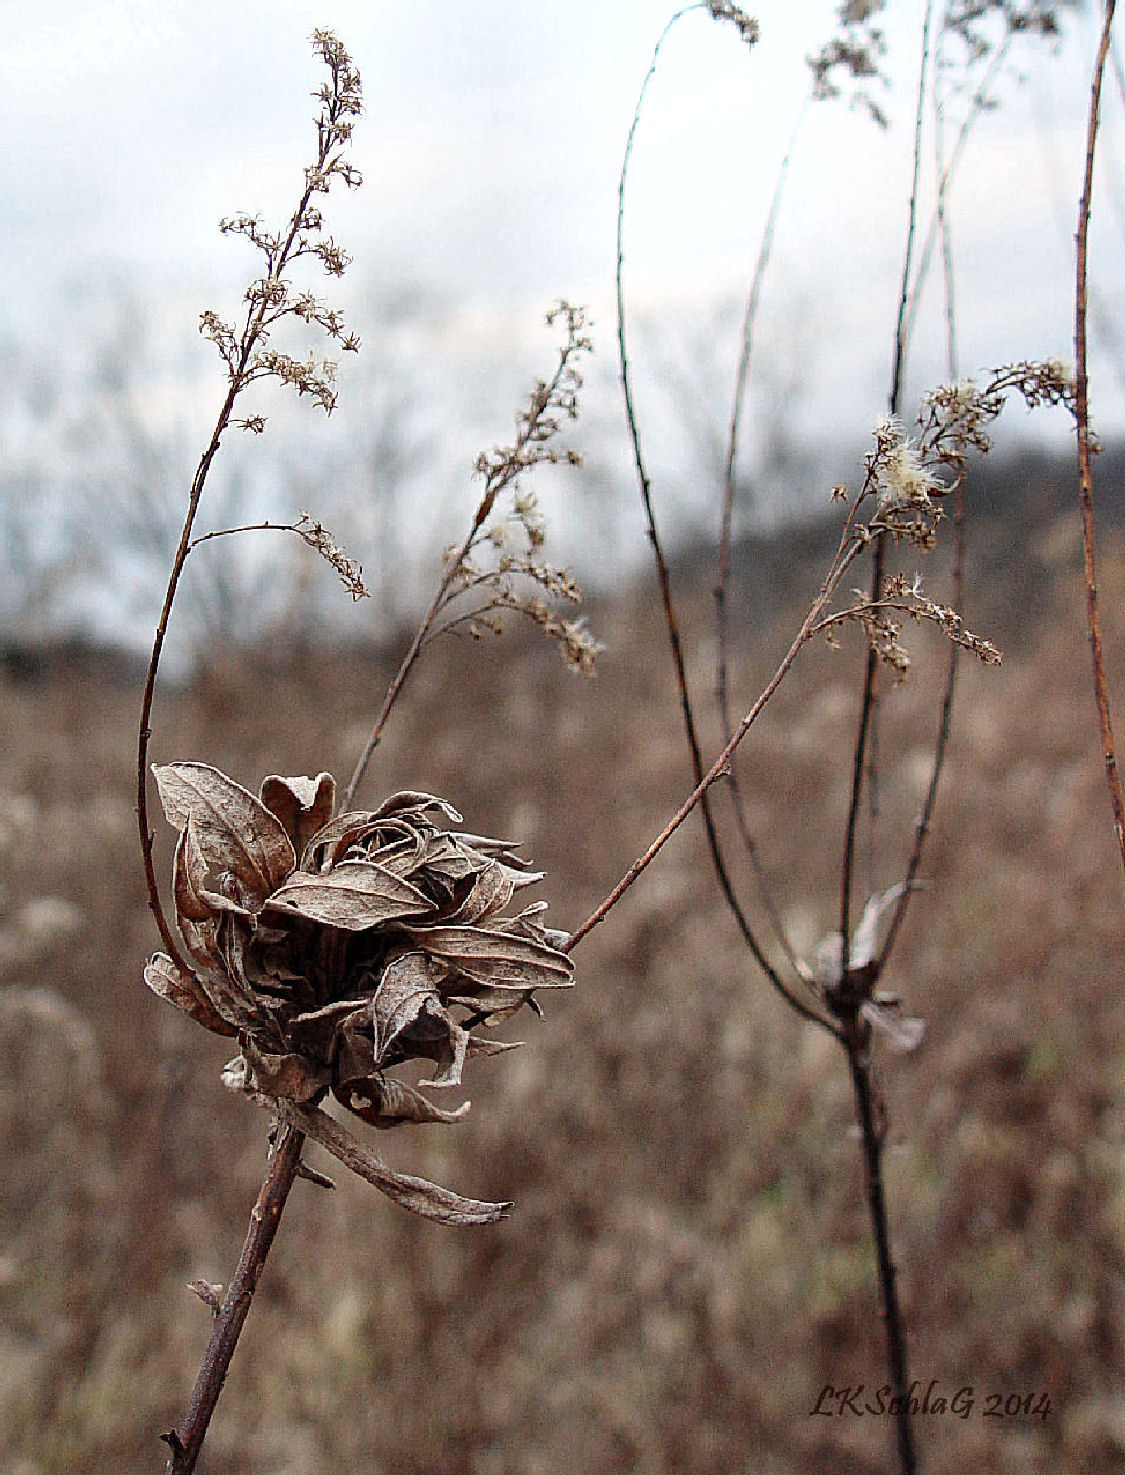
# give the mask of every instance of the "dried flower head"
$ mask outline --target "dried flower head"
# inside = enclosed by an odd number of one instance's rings
[[[478,1203],[388,1169],[317,1108],[328,1093],[354,1115],[382,1129],[406,1122],[453,1122],[469,1109],[443,1110],[418,1088],[389,1073],[405,1061],[424,1060],[434,1068],[428,1088],[459,1087],[466,1056],[514,1048],[472,1032],[535,1004],[535,990],[570,986],[574,969],[561,947],[566,935],[541,925],[542,902],[506,913],[517,892],[541,879],[507,842],[447,829],[438,820],[460,824],[461,816],[445,800],[417,792],[396,793],[372,811],[345,812],[332,819],[336,790],[333,778],[265,778],[258,798],[208,764],[178,763],[154,769],[165,815],[180,834],[174,861],[175,913],[192,973],[186,976],[166,954],[155,954],[144,974],[149,987],[213,1032],[238,1038],[241,1053],[224,1069],[223,1083],[275,1109],[406,1207],[445,1222],[479,1222],[498,1217],[504,1206]]]
[[[727,0],[708,0],[707,7],[714,20],[731,23],[737,30],[741,39],[749,46],[754,46],[760,38],[759,22],[740,7]]]
[[[837,9],[837,31],[830,41],[806,58],[812,77],[812,95],[819,100],[838,97],[843,89],[838,77],[843,73],[853,83],[877,80],[886,89],[890,83],[881,68],[887,49],[885,33],[875,21],[886,8],[885,0],[846,0]],[[889,122],[883,108],[865,86],[855,88],[850,104],[865,111],[879,127],[887,128]]]
[[[513,444],[484,451],[477,459],[474,472],[486,483],[467,538],[445,551],[446,572],[433,613],[444,617],[426,636],[427,641],[452,630],[466,630],[474,639],[503,632],[505,611],[523,614],[556,643],[565,662],[572,671],[593,676],[597,654],[603,649],[586,628],[584,620],[565,620],[550,601],[581,604],[582,594],[571,573],[548,562],[543,556],[547,528],[535,493],[521,484],[523,474],[541,465],[582,465],[579,452],[557,445],[565,422],[577,420],[581,357],[592,350],[583,310],[561,301],[547,315],[548,326],[561,321],[566,334],[551,381],[537,381],[526,408],[517,415],[517,435]]]

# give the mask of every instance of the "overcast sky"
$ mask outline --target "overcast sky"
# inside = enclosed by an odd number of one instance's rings
[[[437,0],[409,5],[390,0],[47,0],[35,8],[1,0],[7,23],[0,58],[0,190],[2,197],[0,328],[49,348],[71,332],[76,282],[85,301],[124,281],[140,301],[161,300],[190,323],[214,290],[236,296],[248,273],[244,246],[218,237],[217,218],[239,211],[286,214],[310,146],[311,90],[320,81],[307,42],[314,25],[336,29],[363,72],[367,110],[354,139],[365,188],[329,203],[330,230],[352,253],[363,290],[433,289],[461,312],[494,313],[507,332],[514,312],[535,316],[560,294],[592,304],[610,361],[617,171],[637,92],[670,7],[664,0]],[[835,5],[817,0],[772,0],[757,7],[763,38],[752,53],[702,13],[687,17],[667,45],[638,141],[629,200],[627,278],[632,299],[653,319],[707,321],[708,301],[747,282],[778,164],[808,81],[802,57],[831,34]],[[909,182],[911,118],[922,4],[894,0],[886,134],[839,102],[815,108],[795,158],[763,312],[763,330],[789,377],[803,377],[807,413],[828,423],[858,413],[869,425],[885,386]],[[1072,356],[1071,253],[1095,16],[1088,5],[1056,56],[1039,43],[1018,53],[1026,84],[1001,84],[1002,107],[982,121],[953,199],[964,372],[1016,357]],[[1093,256],[1107,317],[1122,298],[1122,99],[1107,93],[1104,197]],[[916,389],[941,372],[940,313],[933,293],[917,356]],[[1094,401],[1104,424],[1125,423],[1118,387],[1105,364]]]

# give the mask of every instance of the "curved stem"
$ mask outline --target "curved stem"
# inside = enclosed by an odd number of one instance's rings
[[[229,381],[227,392],[208,443],[199,462],[191,484],[188,505],[158,620],[146,675],[138,727],[136,791],[136,811],[148,901],[164,946],[177,967],[189,974],[193,971],[180,952],[162,905],[153,864],[153,837],[149,827],[147,789],[151,715],[157,678],[170,617],[187,557],[191,551],[193,527],[210,469],[231,419],[235,402],[252,377],[252,357],[261,340],[270,306],[268,292],[255,296],[235,351],[233,345],[227,358]],[[269,249],[267,282],[278,284],[295,251],[313,192],[309,177],[315,177],[326,165],[335,134],[321,123],[317,168],[306,172],[306,186],[292,216],[287,234]]]
[[[179,1429],[162,1436],[172,1449],[164,1475],[190,1475],[195,1467],[263,1268],[273,1242],[289,1192],[300,1170],[304,1136],[291,1125],[279,1124],[269,1166],[254,1207],[237,1269],[215,1318],[210,1340],[191,1398],[187,1416]]]
[[[666,38],[678,20],[696,6],[689,6],[673,15],[658,40],[638,98],[623,157],[618,187],[616,279],[617,331],[620,375],[627,421],[648,536],[657,571],[660,594],[679,693],[680,705],[696,788],[694,801],[700,804],[711,860],[721,891],[749,950],[773,987],[793,1009],[807,1019],[829,1027],[823,1017],[794,993],[768,959],[740,904],[722,852],[704,774],[702,753],[686,675],[686,666],[671,586],[671,579],[658,528],[635,407],[627,342],[624,284],[624,245],[625,197],[631,159],[644,102]],[[591,918],[570,941],[575,941],[596,922]],[[669,834],[676,828],[691,808],[672,824]],[[607,900],[606,910],[615,903],[616,896]]]
[[[716,620],[716,699],[724,742],[729,739],[734,728],[729,697],[729,664],[730,626],[727,596],[730,574],[737,461],[742,417],[749,383],[756,326],[763,284],[770,259],[783,195],[797,141],[815,94],[810,91],[801,107],[775,179],[774,189],[761,239],[743,319],[740,354],[728,431],[714,600]],[[736,821],[743,845],[758,882],[761,903],[787,959],[796,967],[796,960],[751,832],[739,782],[732,768],[728,783]]]

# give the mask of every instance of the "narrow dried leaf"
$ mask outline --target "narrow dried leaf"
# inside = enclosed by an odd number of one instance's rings
[[[462,924],[470,925],[501,912],[510,902],[518,882],[525,879],[498,862],[490,862],[485,869],[478,872],[461,902],[450,915],[450,920]]]
[[[510,1203],[493,1203],[468,1198],[417,1177],[396,1172],[361,1144],[338,1123],[318,1108],[262,1098],[260,1103],[316,1142],[348,1167],[404,1208],[435,1222],[453,1225],[487,1224],[506,1216],[511,1207]]]
[[[372,825],[372,815],[366,811],[346,811],[326,824],[309,839],[301,853],[300,866],[302,871],[317,872],[327,863],[334,861],[342,850]]]
[[[301,916],[323,924],[357,931],[382,925],[403,917],[417,917],[433,909],[433,904],[413,885],[376,863],[363,861],[341,862],[329,873],[319,876],[297,871],[268,901],[270,912]]]
[[[175,829],[186,830],[191,822],[203,861],[210,871],[230,873],[240,885],[245,899],[259,906],[285,879],[297,864],[293,847],[280,821],[246,790],[210,765],[195,763],[180,763],[153,767],[164,812]]]
[[[176,967],[171,958],[161,952],[151,958],[144,971],[145,982],[158,996],[180,1008],[195,1021],[214,1033],[232,1037],[237,1031],[222,1018],[198,983]]]
[[[420,952],[409,952],[387,964],[372,1002],[371,1011],[375,1034],[375,1061],[382,1065],[410,1055],[433,1059],[440,1068],[438,1074],[425,1084],[445,1087],[460,1085],[464,1061],[469,1041],[467,1033],[453,1020],[444,1007],[438,988],[449,972],[444,966]]]
[[[382,819],[399,814],[406,810],[418,810],[421,814],[435,810],[443,814],[453,822],[459,824],[463,822],[463,817],[452,805],[442,798],[420,791],[401,791],[388,797],[373,813],[373,818]]]
[[[467,976],[494,987],[526,988],[572,987],[574,967],[570,959],[544,942],[494,929],[449,925],[413,930],[411,934],[415,942],[426,951],[447,961]]]

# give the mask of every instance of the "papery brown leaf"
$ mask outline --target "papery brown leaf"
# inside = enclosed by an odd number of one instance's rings
[[[275,1101],[260,1097],[261,1104],[316,1142],[348,1167],[403,1207],[432,1221],[452,1225],[466,1225],[492,1223],[505,1216],[511,1208],[510,1202],[493,1203],[471,1199],[417,1177],[396,1172],[360,1143],[338,1123],[318,1108],[298,1105],[284,1100]]]
[[[477,873],[461,901],[449,915],[449,920],[471,925],[504,910],[511,900],[517,885],[526,882],[524,877],[493,860]]]
[[[322,1094],[331,1082],[332,1073],[329,1067],[316,1068],[306,1059],[294,1053],[271,1053],[261,1050],[250,1036],[243,1041],[243,1055],[248,1067],[244,1089],[255,1090],[272,1097],[281,1097],[298,1102],[307,1102]]]
[[[300,864],[301,871],[315,874],[336,862],[340,856],[358,837],[371,828],[374,822],[372,814],[367,811],[346,811],[327,824],[309,839],[301,853]]]
[[[210,871],[232,875],[243,893],[238,899],[258,906],[284,881],[297,864],[294,849],[280,821],[246,790],[212,766],[199,763],[179,763],[152,767],[165,813],[173,827],[186,831],[190,820],[202,859]]]
[[[298,871],[269,899],[268,910],[289,915],[297,915],[324,924],[357,931],[382,925],[403,917],[417,917],[433,909],[433,904],[413,885],[376,863],[365,861],[341,862],[329,873],[315,875]]]
[[[479,982],[494,987],[523,989],[572,986],[574,969],[571,960],[544,942],[493,928],[450,925],[410,929],[415,944],[454,966],[458,971]]]
[[[423,814],[428,811],[436,810],[457,824],[463,823],[463,816],[447,801],[439,797],[420,791],[400,791],[388,797],[372,813],[372,818],[381,819],[400,814],[405,810],[416,810]]]
[[[385,1130],[404,1123],[424,1124],[428,1123],[451,1124],[460,1120],[469,1112],[469,1103],[465,1102],[454,1110],[443,1110],[432,1103],[418,1090],[401,1081],[377,1074],[364,1078],[340,1080],[333,1088],[333,1093],[348,1110],[379,1129]]]
[[[157,953],[149,961],[144,970],[144,979],[149,988],[161,998],[175,1005],[204,1027],[218,1035],[232,1036],[237,1033],[236,1029],[222,1018],[197,982],[179,970],[167,954]]]
[[[422,952],[409,952],[393,960],[386,967],[371,1005],[375,1035],[374,1060],[381,1065],[410,1054],[433,1059],[441,1068],[437,1077],[425,1084],[459,1086],[469,1039],[467,1032],[453,1020],[444,1007],[438,989],[449,970]]]
[[[279,819],[290,838],[298,855],[302,853],[309,840],[331,820],[335,804],[336,786],[333,776],[323,771],[314,778],[267,776],[263,781],[259,792],[262,805]]]
[[[370,1019],[370,1000],[365,998],[336,1001],[317,1009],[299,1013],[289,1020],[286,1026],[287,1037],[295,1049],[310,1052],[321,1058],[328,1058],[331,1052],[332,1042],[338,1031],[346,1029],[350,1023],[349,1016],[354,1016],[354,1025],[361,1026]],[[372,1049],[370,1060],[374,1058]]]

